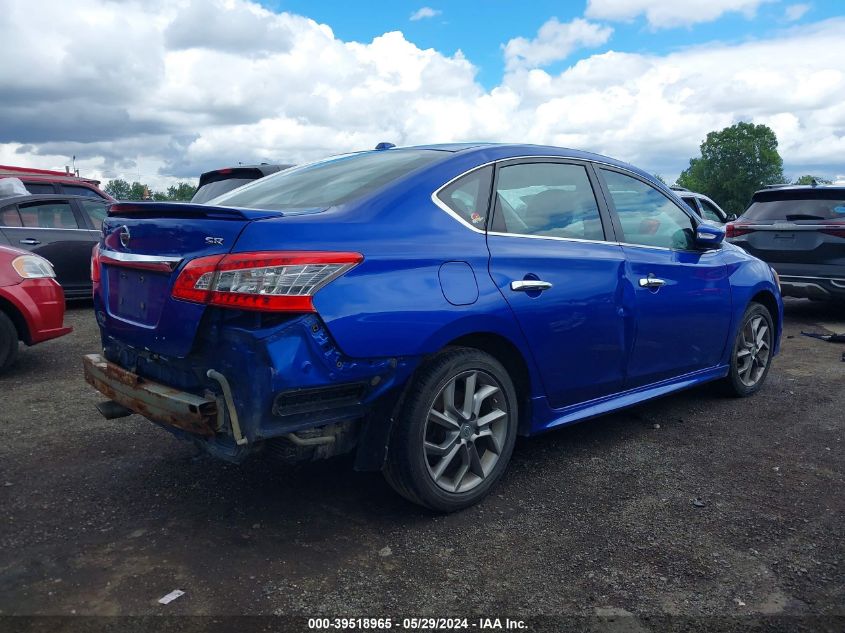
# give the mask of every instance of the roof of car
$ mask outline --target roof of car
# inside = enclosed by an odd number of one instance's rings
[[[826,190],[841,191],[845,190],[845,184],[827,184],[805,185],[779,184],[775,184],[773,185],[769,185],[756,191],[755,194],[763,192],[790,191],[800,191],[804,190],[808,191],[821,190]]]
[[[67,194],[31,194],[27,195],[0,196],[0,205],[40,201],[78,199],[104,203],[109,205],[110,201],[102,198],[95,198],[91,196]]]

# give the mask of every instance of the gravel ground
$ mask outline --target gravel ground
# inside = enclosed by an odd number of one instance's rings
[[[99,349],[90,305],[72,306],[66,318],[76,331],[64,338],[22,351],[18,365],[0,380],[0,614],[85,614],[89,615],[224,614],[504,616],[637,614],[621,630],[649,630],[650,619],[668,615],[700,617],[771,614],[845,616],[845,519],[843,436],[845,429],[845,347],[800,336],[800,330],[845,330],[845,317],[817,304],[789,300],[783,348],[761,393],[748,400],[726,399],[710,385],[518,443],[510,469],[488,501],[454,516],[431,516],[394,495],[378,474],[352,472],[344,459],[293,468],[256,461],[237,467],[195,455],[194,449],[137,416],[106,422],[93,408],[101,398],[82,381],[80,355]],[[157,599],[178,587],[186,594],[164,607]]]

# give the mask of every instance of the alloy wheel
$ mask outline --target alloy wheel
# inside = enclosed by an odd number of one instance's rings
[[[435,484],[442,489],[452,493],[469,491],[482,483],[492,472],[499,460],[507,435],[510,415],[501,385],[489,374],[483,371],[471,370],[459,374],[449,380],[437,394],[429,411],[425,429],[423,451],[428,472]]]
[[[741,382],[747,387],[754,387],[764,374],[771,355],[771,342],[772,336],[771,329],[765,318],[759,314],[755,314],[744,323],[736,353],[737,367],[737,373]]]

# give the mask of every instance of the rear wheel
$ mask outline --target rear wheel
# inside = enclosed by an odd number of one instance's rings
[[[390,440],[385,476],[395,490],[413,502],[441,512],[450,512],[465,508],[481,500],[502,476],[513,450],[518,420],[517,398],[513,384],[504,367],[493,357],[476,349],[454,348],[441,353],[420,369],[403,403]]]
[[[753,302],[747,308],[733,346],[730,372],[725,381],[730,394],[741,397],[748,396],[759,390],[766,379],[771,363],[774,339],[774,328],[772,318],[767,308],[761,304]]]
[[[19,346],[18,338],[18,334],[14,324],[5,312],[0,311],[0,374],[7,369],[14,363],[17,358]]]

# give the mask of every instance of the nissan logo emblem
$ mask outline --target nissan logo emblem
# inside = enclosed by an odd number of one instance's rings
[[[128,227],[124,225],[119,230],[119,236],[121,245],[126,248],[128,245],[131,238],[130,231]]]

